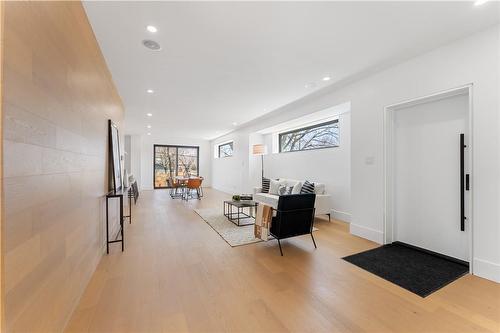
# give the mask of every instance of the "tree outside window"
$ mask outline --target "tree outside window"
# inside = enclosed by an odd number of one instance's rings
[[[279,134],[279,144],[280,152],[287,152],[308,150],[326,148],[339,146],[339,128],[338,119],[331,121],[282,133]]]
[[[227,157],[233,156],[233,142],[227,142],[229,143],[222,144],[218,146],[218,158]]]

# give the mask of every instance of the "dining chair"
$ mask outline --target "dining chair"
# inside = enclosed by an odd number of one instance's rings
[[[182,193],[180,194],[178,193],[181,188],[179,182],[175,182],[170,178],[168,178],[167,181],[167,185],[170,189],[170,194],[171,198],[177,198],[182,197]]]
[[[203,197],[203,189],[202,184],[204,180],[204,177],[200,176],[199,178],[201,179],[200,188],[200,196]]]
[[[202,183],[202,179],[198,178],[189,178],[187,182],[185,196],[185,200],[188,201],[190,197],[191,199],[193,196],[193,191],[195,191],[198,200],[201,200],[200,192],[200,188]]]

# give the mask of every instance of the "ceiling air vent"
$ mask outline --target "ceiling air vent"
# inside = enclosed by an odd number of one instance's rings
[[[142,43],[146,48],[156,51],[161,50],[161,48],[160,44],[155,41],[151,40],[143,40]]]

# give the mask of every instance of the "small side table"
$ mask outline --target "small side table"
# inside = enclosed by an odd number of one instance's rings
[[[255,224],[255,211],[253,215],[251,211],[257,208],[257,202],[250,200],[242,200],[240,201],[224,201],[223,205],[224,215],[233,223],[238,226],[243,226]],[[241,224],[240,221],[242,219],[253,219],[254,221],[250,223]],[[248,208],[248,213],[245,213],[243,209]],[[236,212],[233,211],[233,207],[236,208]]]

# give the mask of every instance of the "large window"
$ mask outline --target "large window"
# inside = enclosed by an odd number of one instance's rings
[[[308,150],[324,148],[335,147],[339,145],[339,132],[338,119],[307,127],[297,129],[285,132],[279,134],[279,152],[287,152]]]
[[[187,146],[157,145],[154,145],[154,188],[169,188],[169,180],[173,180],[177,176],[184,177],[199,176],[199,147]]]
[[[218,158],[227,157],[233,156],[233,142],[226,142],[228,143],[220,144],[218,147]]]

